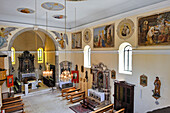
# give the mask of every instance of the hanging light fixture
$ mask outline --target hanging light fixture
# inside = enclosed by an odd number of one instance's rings
[[[60,80],[65,81],[71,81],[72,77],[72,74],[71,76],[69,69],[68,71],[68,66],[66,64],[66,46],[65,48],[65,61],[64,70],[61,74],[60,76]],[[65,35],[64,35],[66,38],[66,17],[65,20]],[[65,1],[65,17],[66,15],[66,0]]]
[[[43,76],[52,76],[52,74],[53,72],[49,70],[49,65],[47,61],[46,65],[48,65],[46,67],[46,71],[43,71]],[[48,13],[46,11],[46,32],[48,32],[47,28],[48,20]],[[48,54],[47,56],[47,60],[48,60]]]

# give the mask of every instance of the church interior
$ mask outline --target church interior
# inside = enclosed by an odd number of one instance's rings
[[[40,0],[1,0],[0,9],[0,100],[1,113],[92,113],[170,113],[170,99],[168,96],[170,92],[169,88],[170,82],[170,0],[92,0],[48,0],[44,1]]]

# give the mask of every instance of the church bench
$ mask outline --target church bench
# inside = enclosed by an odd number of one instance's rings
[[[93,113],[105,113],[103,112],[110,113],[125,113],[125,108],[123,108],[117,111],[114,111],[113,106],[115,104],[111,104],[109,105],[108,105],[99,109],[92,112]]]
[[[23,99],[20,99],[11,101],[5,102],[1,103],[4,105],[5,105],[13,103],[21,102],[22,100]]]
[[[5,110],[5,113],[9,113],[19,111],[23,110],[21,111],[24,112],[24,103],[16,103],[14,104],[6,106],[8,105],[4,106],[2,106],[1,110]]]
[[[73,92],[80,91],[80,88],[76,89],[71,89],[65,92],[67,93],[62,96],[64,97],[65,95],[67,99],[68,94],[72,93]]]
[[[60,96],[64,96],[64,92],[65,93],[70,90],[73,89],[77,89],[74,87],[72,87],[68,88],[62,89],[61,93],[63,94]]]
[[[24,112],[24,104],[22,102],[21,96],[17,96],[19,97],[15,97],[7,98],[2,100],[2,106],[1,110],[4,110],[5,112],[6,113],[14,112],[19,111]]]
[[[92,112],[93,113],[102,113],[107,111],[113,109],[113,104],[109,104],[111,105],[108,105],[99,109]]]
[[[124,113],[125,112],[125,108],[123,108],[119,110],[114,113]]]
[[[76,93],[80,91],[80,88],[72,90],[69,90],[65,95],[67,100],[69,100],[69,96],[74,93]]]
[[[75,103],[73,102],[77,102],[81,100],[85,99],[85,91],[79,91],[81,92],[77,92],[70,94],[70,102]],[[74,99],[77,98],[79,99]]]
[[[2,103],[7,102],[8,102],[21,99],[21,96],[16,96],[18,97],[13,97],[2,99]]]

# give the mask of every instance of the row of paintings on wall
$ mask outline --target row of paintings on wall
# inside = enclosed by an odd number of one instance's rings
[[[138,45],[141,46],[163,45],[170,45],[170,12],[166,12],[158,14],[157,14],[145,17],[142,17],[138,19]],[[93,29],[93,47],[96,48],[101,48],[114,47],[115,41],[115,32],[114,24],[109,24],[111,25],[107,25],[99,27]],[[123,19],[119,24],[117,28],[117,33],[119,38],[126,40],[126,39],[131,37],[134,31],[134,23],[129,19]],[[82,47],[82,32],[77,32],[72,34],[72,49],[81,49]],[[83,40],[85,43],[89,43],[91,39],[91,33],[90,29],[86,29],[83,34]]]

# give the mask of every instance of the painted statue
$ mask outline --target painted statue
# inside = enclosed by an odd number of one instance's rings
[[[11,35],[10,31],[11,32],[18,28],[14,27],[11,27],[3,28],[3,26],[0,30],[0,49],[7,46],[8,39],[7,41],[8,37],[8,35]]]
[[[154,82],[155,89],[153,91],[153,95],[152,96],[156,99],[160,98],[161,97],[160,94],[161,80],[160,82],[159,77],[156,77],[156,80]]]
[[[68,38],[66,34],[63,35],[62,32],[60,35],[58,32],[52,31],[56,36],[56,40],[59,45],[59,46],[61,49],[65,49],[67,43],[68,46]]]

